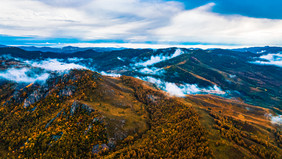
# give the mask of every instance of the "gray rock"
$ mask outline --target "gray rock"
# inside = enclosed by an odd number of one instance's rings
[[[53,122],[54,120],[60,116],[64,109],[61,111],[52,119],[46,124],[45,129],[49,127]]]
[[[104,152],[109,150],[109,148],[106,144],[102,144],[100,145],[98,144],[93,146],[92,153],[97,154],[100,152]]]
[[[88,133],[89,130],[93,127],[92,124],[93,123],[90,123],[87,130],[84,132],[84,135]]]
[[[39,92],[39,90],[36,90],[28,96],[29,97],[25,99],[24,102],[23,107],[26,108],[38,101],[43,97],[42,93]]]
[[[79,107],[79,103],[76,101],[74,101],[71,107],[70,111],[70,115],[73,116],[76,111]]]
[[[82,109],[83,109],[90,113],[94,111],[95,111],[95,110],[87,105],[83,104],[82,105]]]
[[[64,89],[60,90],[59,95],[62,96],[69,96],[73,95],[73,94],[75,91],[75,87],[73,86],[66,86]]]

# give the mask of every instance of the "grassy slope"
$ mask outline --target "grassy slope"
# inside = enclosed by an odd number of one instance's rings
[[[122,84],[122,81],[118,78],[104,77],[102,81],[98,82],[97,88],[94,93],[88,94],[85,95],[89,98],[86,100],[80,100],[80,102],[86,104],[90,106],[94,109],[99,111],[105,118],[108,128],[109,137],[119,136],[122,134],[126,135],[124,137],[131,135],[135,133],[142,133],[148,129],[147,123],[149,119],[148,118],[148,112],[146,112],[144,103],[137,100],[133,93],[134,93],[132,89]],[[119,131],[116,130],[118,127]]]
[[[193,95],[187,96],[185,100],[189,103],[191,103],[195,109],[199,112],[200,116],[200,121],[209,131],[210,146],[214,151],[216,158],[241,158],[245,157],[250,158],[264,158],[262,154],[256,153],[250,149],[250,145],[255,145],[259,147],[267,147],[270,149],[278,149],[275,152],[277,158],[281,157],[281,150],[278,146],[278,142],[275,138],[275,132],[281,128],[270,123],[270,120],[264,115],[272,112],[271,110],[246,104],[235,100],[225,99],[220,97],[209,95]],[[210,113],[215,113],[220,116],[229,117],[228,120],[232,122],[232,128],[249,135],[250,136],[242,137],[242,140],[245,141],[246,145],[241,145],[232,138],[227,137],[223,135],[224,130],[218,129],[216,119]],[[264,143],[269,143],[271,146],[265,146]],[[256,138],[262,139],[258,141]]]

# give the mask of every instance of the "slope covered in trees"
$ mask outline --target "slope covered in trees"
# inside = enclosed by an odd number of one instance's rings
[[[55,157],[70,158],[80,157],[84,158],[104,156],[110,157],[127,157],[131,158],[148,157],[169,157],[171,158],[183,156],[206,157],[213,155],[209,149],[206,136],[206,132],[199,122],[197,114],[192,108],[174,98],[168,97],[162,92],[150,87],[139,80],[129,77],[114,78],[104,77],[97,73],[85,70],[73,70],[68,74],[58,77],[49,79],[45,84],[41,86],[33,84],[27,86],[19,90],[15,89],[17,84],[10,83],[3,84],[1,88],[0,93],[6,95],[1,97],[1,107],[0,111],[1,115],[0,124],[2,157],[49,158]]]
[[[172,97],[148,83],[132,77],[124,76],[115,78],[104,76],[88,70],[71,70],[70,72],[59,76],[55,75],[47,80],[43,85],[31,84],[23,86],[16,83],[8,82],[1,83],[0,92],[1,105],[0,110],[0,158],[6,158],[126,158],[222,158],[235,157],[260,158],[281,158],[281,132],[277,126],[271,124],[264,114],[269,113],[269,109],[252,106],[235,101],[212,96],[188,96],[184,98]],[[247,111],[247,107],[255,111]]]

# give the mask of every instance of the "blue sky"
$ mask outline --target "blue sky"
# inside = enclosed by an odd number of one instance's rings
[[[262,18],[278,19],[282,19],[282,13],[281,9],[282,5],[282,1],[280,0],[181,0],[181,2],[185,4],[185,8],[188,9],[192,9],[208,3],[212,2],[216,3],[216,5],[213,9],[213,11],[218,13],[225,14],[238,14],[251,17]]]
[[[80,46],[114,46],[121,44],[140,45],[163,45],[167,46],[176,45],[181,45],[228,46],[237,47],[244,46],[262,46],[269,45],[282,46],[282,13],[281,8],[282,4],[282,0],[182,0],[47,0],[2,0],[0,3],[0,44],[9,45],[61,46],[69,45]]]

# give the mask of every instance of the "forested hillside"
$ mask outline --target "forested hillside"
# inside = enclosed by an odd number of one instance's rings
[[[278,126],[274,125],[263,115],[272,110],[247,105],[239,102],[206,95],[198,96],[188,96],[184,98],[172,97],[168,94],[156,88],[151,84],[132,77],[125,76],[119,77],[109,77],[87,70],[73,70],[68,73],[48,79],[44,85],[32,84],[23,86],[12,82],[2,83],[0,91],[1,96],[0,123],[1,140],[0,153],[2,158],[98,158],[102,157],[109,158],[224,158],[234,157],[261,158],[281,158],[281,133]],[[247,119],[251,112],[255,119]],[[264,121],[264,124],[255,123],[256,120]],[[245,107],[256,110],[248,112]]]

